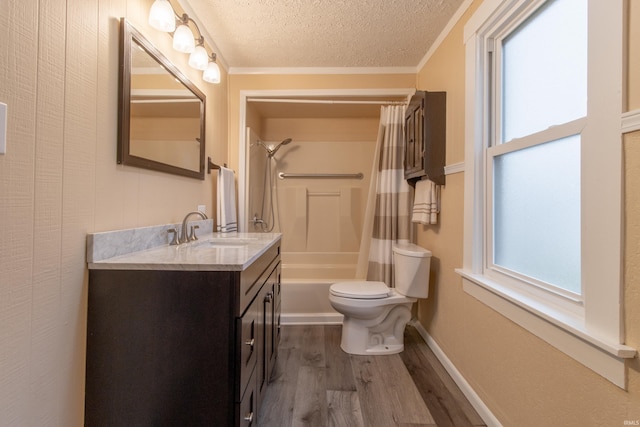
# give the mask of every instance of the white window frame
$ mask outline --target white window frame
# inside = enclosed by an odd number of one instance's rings
[[[463,277],[463,290],[622,388],[626,387],[624,359],[636,356],[636,350],[623,344],[622,299],[622,138],[621,131],[623,76],[623,0],[588,0],[588,94],[587,117],[568,124],[581,135],[581,238],[582,296],[576,297],[566,293],[556,293],[532,286],[523,286],[521,282],[499,272],[489,264],[486,251],[490,249],[491,219],[486,207],[491,194],[488,176],[491,171],[487,147],[491,124],[490,73],[487,53],[497,37],[502,37],[504,29],[518,22],[538,8],[546,0],[485,0],[465,26],[466,63],[464,244],[463,267],[456,271]],[[567,135],[566,130],[551,128],[539,134]]]

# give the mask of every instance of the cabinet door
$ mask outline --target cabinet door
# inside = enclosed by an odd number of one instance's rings
[[[280,264],[278,263],[270,277],[267,284],[272,288],[272,297],[270,298],[265,324],[265,334],[268,338],[268,342],[265,350],[265,354],[267,362],[267,382],[271,382],[276,360],[279,341],[280,307],[281,296],[280,275]]]
[[[274,280],[270,280],[265,286],[270,290],[266,294],[264,302],[265,306],[264,329],[265,342],[264,353],[264,364],[265,368],[264,372],[265,376],[263,380],[263,384],[266,388],[266,385],[269,381],[271,374],[271,363],[274,353],[274,336],[273,332],[274,318]]]
[[[262,400],[267,387],[270,374],[270,362],[273,351],[273,317],[274,287],[276,270],[274,269],[258,294],[256,302],[258,306],[258,320],[259,324],[258,337],[258,359],[256,368],[257,370],[257,407],[259,412]]]
[[[273,372],[273,368],[275,367],[275,359],[277,358],[279,345],[281,336],[281,293],[282,289],[281,284],[281,272],[280,263],[276,268],[276,280],[274,286],[274,309],[273,340],[273,354],[270,372]],[[271,379],[271,374],[269,377],[269,382]]]
[[[236,396],[236,401],[242,400],[246,388],[255,369],[259,346],[259,330],[261,326],[259,319],[259,308],[257,304],[251,304],[243,316],[237,320],[238,324],[237,330],[240,335],[237,341],[239,348],[238,352],[239,360],[238,364],[240,379]]]
[[[410,172],[415,169],[415,156],[416,134],[414,114],[414,110],[409,106],[406,113],[405,118],[405,160],[404,158],[405,166],[405,171]]]
[[[422,97],[413,97],[405,113],[405,178],[424,175],[424,129],[423,125],[424,117],[424,103]]]

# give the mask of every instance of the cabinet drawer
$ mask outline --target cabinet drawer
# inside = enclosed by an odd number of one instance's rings
[[[258,307],[253,303],[247,310],[244,316],[237,319],[238,342],[239,348],[237,353],[240,362],[236,365],[239,371],[237,374],[239,377],[238,387],[236,393],[236,403],[241,400],[255,367],[258,350],[258,330],[259,326],[258,315]]]
[[[249,427],[257,425],[257,405],[255,370],[251,374],[250,380],[242,400],[238,403],[236,403],[236,426],[245,427]]]
[[[269,249],[245,271],[244,271],[240,277],[239,297],[238,316],[240,316],[259,292],[262,286],[271,272],[274,264],[279,261],[280,251],[279,243]]]

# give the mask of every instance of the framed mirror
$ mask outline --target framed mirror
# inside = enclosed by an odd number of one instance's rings
[[[192,82],[138,31],[125,18],[121,18],[120,57],[118,140],[117,163],[175,174],[204,180],[205,160],[205,96]]]

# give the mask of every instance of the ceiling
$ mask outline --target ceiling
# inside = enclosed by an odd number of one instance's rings
[[[214,49],[219,54],[222,64],[232,72],[237,69],[320,67],[327,68],[342,67],[389,68],[406,67],[416,69],[427,52],[464,0],[204,0],[180,0],[184,8],[197,21],[209,43],[215,44]]]
[[[207,41],[218,55],[218,62],[231,73],[292,72],[336,72],[327,70],[352,68],[343,72],[416,73],[429,50],[465,0],[179,0],[185,11],[196,20]],[[312,103],[250,102],[249,106],[258,116],[275,118],[296,117],[349,117],[354,118],[379,117],[380,104],[368,103],[376,98],[366,97],[351,97],[355,101],[366,100],[366,104],[330,103]],[[383,98],[388,101],[406,101],[406,95]]]

